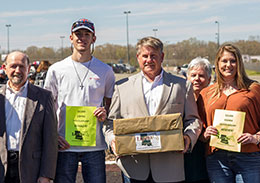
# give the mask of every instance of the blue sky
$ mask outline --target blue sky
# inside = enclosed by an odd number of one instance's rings
[[[260,34],[260,0],[158,0],[131,0],[125,1],[121,0],[98,0],[94,1],[84,0],[78,0],[74,1],[66,0],[45,0],[41,1],[29,0],[2,0],[0,8],[0,52],[7,50],[7,31],[6,24],[12,24],[9,30],[10,38],[10,49],[25,49],[29,46],[48,47],[52,47],[56,49],[61,47],[61,40],[60,36],[65,36],[63,43],[64,46],[70,46],[69,38],[71,25],[75,20],[84,17],[89,19],[95,23],[97,39],[96,45],[108,43],[115,44],[126,45],[126,15],[122,12],[127,11],[131,11],[128,17],[129,25],[129,40],[130,44],[135,45],[138,39],[147,36],[155,36],[153,29],[157,29],[156,36],[166,43],[176,43],[190,38],[195,36],[198,40],[211,41],[216,41],[217,24],[214,21],[220,22],[220,43],[227,41],[242,40],[247,40],[250,35],[256,36]]]

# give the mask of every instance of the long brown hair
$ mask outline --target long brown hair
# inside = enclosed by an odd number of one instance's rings
[[[213,99],[213,98],[217,99],[221,96],[220,95],[221,90],[223,90],[225,84],[223,75],[221,74],[219,69],[218,64],[220,60],[223,55],[224,51],[226,51],[233,54],[236,60],[237,68],[235,77],[236,85],[238,88],[239,89],[249,89],[250,86],[254,81],[248,78],[247,74],[246,74],[242,58],[240,50],[235,46],[229,43],[222,45],[219,49],[216,55],[215,62],[216,82],[216,83],[215,87],[212,87],[208,94],[211,95],[210,99],[209,101]]]
[[[38,73],[39,72],[43,71],[47,71],[50,65],[51,65],[49,61],[45,60],[41,61],[38,67],[36,72]]]

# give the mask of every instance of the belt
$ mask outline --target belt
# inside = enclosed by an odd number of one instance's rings
[[[9,152],[8,150],[8,160],[13,161],[14,161],[18,160],[19,156],[19,151],[14,151],[10,150]]]

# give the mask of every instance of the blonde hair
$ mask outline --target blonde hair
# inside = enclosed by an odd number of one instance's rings
[[[220,97],[220,93],[222,89],[223,90],[225,84],[223,75],[220,72],[220,68],[219,70],[218,64],[220,60],[223,55],[224,51],[228,52],[233,54],[236,60],[236,66],[237,64],[236,70],[237,68],[235,77],[236,85],[238,88],[239,89],[249,89],[250,86],[254,81],[248,78],[247,74],[246,74],[242,58],[240,51],[237,47],[229,43],[222,45],[219,49],[216,55],[215,62],[216,82],[216,83],[215,87],[212,87],[208,94],[212,96],[210,97],[209,101],[210,101],[214,98],[215,99],[214,101]]]
[[[136,47],[137,55],[139,55],[142,47],[147,46],[148,46],[160,51],[162,54],[163,50],[163,43],[158,39],[154,37],[145,37],[141,39],[140,39],[137,44]]]

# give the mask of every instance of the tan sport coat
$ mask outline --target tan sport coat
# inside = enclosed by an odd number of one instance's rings
[[[28,88],[27,100],[26,104],[24,121],[23,121],[20,138],[19,157],[19,163],[20,183],[36,183],[39,176],[40,177],[46,177],[54,179],[56,169],[57,155],[58,150],[57,137],[57,122],[53,99],[51,93],[51,92],[35,86],[29,83]],[[3,86],[0,90],[0,183],[4,182],[8,164],[7,163],[7,146],[6,131],[5,108],[5,96],[6,86]]]
[[[163,91],[160,103],[155,115],[163,114],[180,113],[182,114],[184,126],[184,134],[188,135],[191,139],[192,148],[196,142],[201,130],[201,125],[198,114],[196,102],[195,102],[191,83],[182,78],[163,72]],[[125,174],[131,178],[139,180],[146,180],[148,177],[150,171],[151,171],[153,178],[156,182],[169,182],[184,181],[184,169],[183,154],[180,152],[165,152],[163,153],[143,154],[128,156],[123,156],[117,159],[117,164]],[[110,108],[109,119],[131,118],[149,116],[148,110],[145,102],[142,84],[142,77],[141,72],[135,75],[117,82],[115,88]],[[113,134],[112,132],[113,126],[111,122],[107,122],[106,129],[106,137],[111,140]]]

